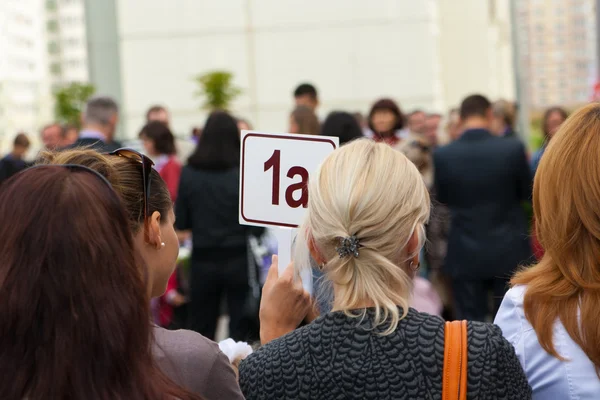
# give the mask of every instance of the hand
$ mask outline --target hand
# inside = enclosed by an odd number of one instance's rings
[[[177,292],[173,297],[170,302],[173,307],[179,307],[187,303],[187,301],[188,301],[186,297]]]
[[[273,255],[272,263],[263,289],[259,313],[260,319],[260,332],[261,342],[263,345],[296,329],[301,322],[305,317],[311,307],[311,297],[303,288],[300,279],[295,279],[294,272],[293,263],[290,263],[280,277],[278,274],[278,263],[277,256]]]

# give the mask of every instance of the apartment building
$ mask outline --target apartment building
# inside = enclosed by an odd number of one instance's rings
[[[574,107],[590,100],[596,80],[597,62],[596,42],[597,38],[596,27],[595,0],[517,0],[517,27],[521,62],[527,82],[527,95],[531,108],[540,110],[551,105],[563,105],[567,107]]]
[[[72,82],[88,82],[88,66],[85,17],[85,7],[84,0],[45,0],[46,21],[48,64],[52,89],[54,90],[65,84]]]
[[[11,0],[0,2],[0,148],[6,149],[18,131],[24,131],[34,136],[41,120],[48,116],[49,105],[47,93],[48,89],[45,74],[46,67],[43,49],[45,48],[43,10],[41,0]]]

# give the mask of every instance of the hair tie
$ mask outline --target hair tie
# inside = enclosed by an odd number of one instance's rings
[[[339,237],[340,246],[335,248],[340,258],[344,258],[348,256],[352,255],[356,258],[360,257],[359,256],[359,252],[360,242],[356,236],[353,235],[345,238]]]

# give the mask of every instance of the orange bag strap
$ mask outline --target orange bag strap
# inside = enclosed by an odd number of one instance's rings
[[[446,322],[445,327],[445,339],[444,360],[442,390],[442,400],[467,400],[467,321],[460,321]]]

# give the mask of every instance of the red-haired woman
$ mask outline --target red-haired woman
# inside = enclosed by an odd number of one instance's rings
[[[152,352],[151,340],[152,336],[145,278],[147,271],[140,271],[126,212],[108,181],[95,172],[81,166],[40,166],[24,171],[7,182],[0,193],[0,298],[0,374],[3,382],[0,386],[0,398],[9,400],[28,399],[181,399],[192,400],[200,397],[178,386],[161,371]]]

